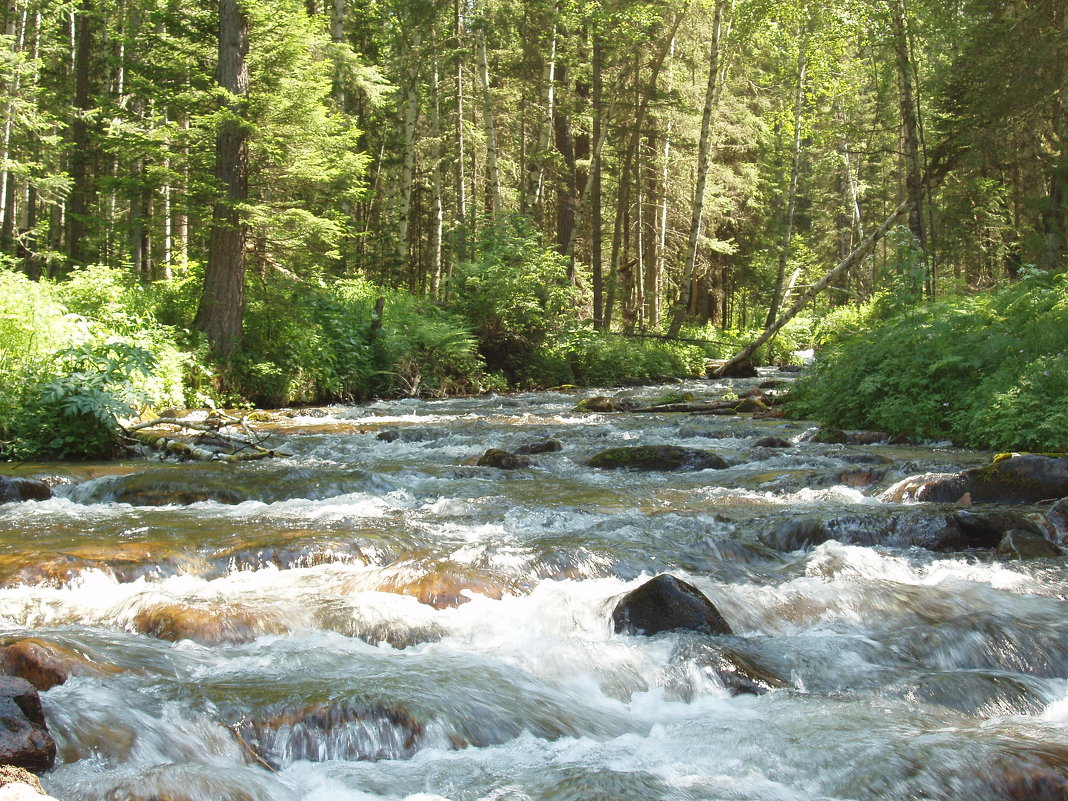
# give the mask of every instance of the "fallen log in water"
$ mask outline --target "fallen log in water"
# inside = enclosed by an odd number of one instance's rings
[[[235,462],[289,456],[289,454],[262,446],[268,437],[258,435],[249,427],[245,419],[214,412],[207,421],[201,422],[169,417],[162,417],[144,421],[123,427],[124,436],[129,441],[145,445],[163,453],[170,453],[180,458],[201,461],[216,461]],[[170,426],[180,430],[194,432],[192,439],[185,439],[151,430],[163,426]],[[245,433],[241,434],[224,431],[226,426],[240,426]]]

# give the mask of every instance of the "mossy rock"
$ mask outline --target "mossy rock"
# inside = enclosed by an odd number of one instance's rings
[[[597,396],[584,399],[576,405],[575,411],[602,413],[615,412],[620,411],[620,406],[614,399],[604,396]]]
[[[763,402],[760,398],[754,397],[745,397],[734,409],[740,413],[752,413],[765,411],[769,408],[767,404]]]
[[[1000,454],[986,467],[966,471],[962,474],[969,480],[972,503],[1034,503],[1068,496],[1068,456],[1061,454],[1024,453],[1020,454]]]
[[[791,441],[772,436],[766,436],[759,439],[754,443],[754,447],[777,448],[789,448],[793,447],[793,443]]]
[[[502,449],[488,449],[478,460],[476,465],[482,467],[491,467],[504,470],[522,469],[530,466],[529,460],[521,456],[516,455]]]
[[[822,428],[809,440],[813,443],[818,444],[845,444],[850,440],[848,435],[844,430],[833,428]]]
[[[669,471],[719,469],[728,467],[727,462],[720,456],[710,451],[667,445],[656,446],[633,446],[612,448],[597,454],[588,462],[589,466],[604,469],[627,469],[653,471]]]

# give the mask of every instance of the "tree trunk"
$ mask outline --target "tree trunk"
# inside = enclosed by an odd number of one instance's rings
[[[331,8],[331,41],[336,44],[341,44],[344,40],[344,21],[346,10],[346,0],[333,0]],[[338,109],[344,113],[346,105],[345,86],[339,70],[334,79],[334,94]]]
[[[83,238],[91,195],[89,168],[89,126],[87,115],[91,108],[89,93],[90,83],[90,59],[92,44],[92,0],[81,0],[76,17],[76,38],[74,58],[74,101],[72,110],[70,171],[71,187],[66,216],[68,256],[71,262],[76,264],[85,262]]]
[[[796,88],[794,115],[794,128],[792,142],[790,172],[784,205],[783,230],[778,261],[776,279],[765,325],[770,326],[776,318],[782,301],[785,277],[792,241],[797,198],[797,191],[800,168],[805,87],[807,64],[804,41],[799,43],[798,58],[798,74]]]
[[[415,151],[419,105],[417,55],[421,42],[420,31],[414,31],[412,35],[412,60],[402,100],[402,129],[404,138],[402,172],[400,182],[400,206],[398,216],[396,251],[398,266],[402,273],[401,278],[408,279],[410,270],[409,259],[410,240],[409,231],[411,223],[412,198],[415,167]]]
[[[543,214],[544,188],[544,180],[546,161],[549,154],[550,138],[553,132],[553,123],[555,107],[556,64],[557,44],[557,28],[554,20],[550,36],[549,52],[544,61],[542,78],[543,94],[538,132],[537,148],[528,161],[521,208],[525,215]]]
[[[717,0],[714,13],[712,41],[710,47],[708,80],[706,89],[698,151],[698,170],[691,211],[691,216],[683,278],[669,331],[669,336],[677,337],[691,303],[703,215],[708,173],[710,168],[712,144],[712,119],[718,88],[720,47],[723,15],[725,0]]]
[[[222,190],[213,207],[212,225],[204,288],[195,322],[196,327],[205,333],[214,351],[221,356],[229,356],[239,348],[245,296],[245,252],[247,229],[240,206],[248,196],[248,145],[244,116],[249,86],[246,58],[248,53],[248,20],[239,8],[239,0],[219,0],[219,48],[218,83],[229,95],[226,103],[228,115],[220,126],[216,139],[216,178]]]
[[[594,30],[592,44],[593,96],[592,100],[594,152],[592,154],[589,179],[592,183],[590,204],[592,208],[591,223],[591,261],[593,292],[593,325],[596,330],[605,326],[604,311],[602,192],[600,146],[602,141],[603,115],[603,44],[599,30]]]
[[[557,184],[556,199],[556,246],[559,253],[567,259],[567,272],[569,280],[574,282],[576,277],[574,249],[572,245],[575,228],[576,178],[576,164],[575,143],[570,118],[558,106],[553,116],[554,146],[561,159],[561,170]],[[569,77],[566,65],[561,63],[556,71],[556,77],[559,84],[565,91],[568,87]]]
[[[911,203],[908,221],[908,227],[925,258],[927,249],[922,200],[923,195],[919,129],[913,81],[913,68],[909,44],[906,0],[893,0],[890,10],[899,86],[899,105],[902,134],[907,198]],[[928,291],[930,295],[931,279],[928,273]]]
[[[443,137],[441,122],[439,65],[435,62],[432,75],[431,123],[434,142],[434,164],[431,172],[434,210],[430,296],[437,301],[440,295],[443,267],[444,209],[444,180],[442,172],[442,163],[444,158]]]
[[[454,203],[453,225],[456,230],[456,250],[453,263],[461,262],[466,259],[467,225],[467,214],[465,162],[463,66],[462,46],[463,20],[461,9],[461,0],[454,0],[454,11],[455,85],[455,142]]]
[[[492,213],[495,218],[499,218],[503,212],[503,196],[501,178],[498,163],[498,147],[493,100],[490,88],[490,77],[485,32],[480,29],[478,37],[479,64],[483,95],[483,123],[485,128],[487,160],[486,165]]]

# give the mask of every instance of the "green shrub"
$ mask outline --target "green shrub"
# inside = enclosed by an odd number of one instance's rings
[[[1064,367],[1068,343],[1068,279],[1063,275],[1040,274],[995,292],[946,300],[908,309],[863,333],[841,340],[820,354],[812,374],[799,381],[789,397],[787,410],[796,416],[813,417],[840,427],[880,429],[926,439],[950,438],[961,445],[1002,449],[1062,450],[1068,447],[1068,409],[1063,398],[1068,397],[1068,367]]]
[[[477,254],[474,260],[457,266],[448,286],[452,308],[466,318],[478,336],[480,350],[491,370],[504,370],[511,378],[530,374],[530,360],[553,333],[560,330],[564,321],[575,317],[576,291],[568,279],[565,260],[554,250],[543,245],[536,230],[523,217],[515,217],[485,226],[473,251]]]

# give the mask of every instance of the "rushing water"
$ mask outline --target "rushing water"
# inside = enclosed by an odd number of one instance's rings
[[[139,463],[64,468],[70,478],[50,501],[0,505],[0,617],[9,639],[32,636],[78,658],[77,676],[41,695],[60,758],[43,785],[58,799],[204,801],[398,799],[600,800],[695,799],[1062,799],[1068,755],[1068,628],[1064,561],[1005,562],[988,552],[949,554],[868,542],[928,510],[878,501],[878,490],[909,474],[974,466],[986,456],[941,447],[811,445],[804,423],[678,414],[585,414],[572,411],[580,395],[540,393],[511,397],[383,402],[286,420],[276,441],[289,458],[243,465]],[[728,638],[676,633],[647,638],[612,634],[610,613],[619,596],[662,571],[688,580],[713,600],[736,632]],[[730,468],[689,473],[600,472],[584,464],[599,449],[638,443],[708,448],[728,458]],[[512,450],[551,436],[564,450],[535,456],[530,469],[507,471],[470,466],[490,446]],[[843,536],[800,549],[776,536],[784,521],[834,518]],[[732,382],[628,391],[647,400],[673,388],[712,398]],[[791,448],[755,447],[768,434],[795,441]],[[766,692],[734,694],[735,677]]]

